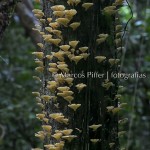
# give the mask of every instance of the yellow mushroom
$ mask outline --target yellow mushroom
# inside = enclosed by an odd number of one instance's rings
[[[49,119],[44,117],[42,120],[46,123],[48,124],[49,120]]]
[[[112,10],[116,9],[116,6],[108,6],[103,9],[105,10]]]
[[[37,103],[37,104],[40,108],[44,109],[46,107],[41,103]]]
[[[59,148],[58,150],[63,150],[63,149],[65,142],[64,141],[60,141],[60,142],[55,144],[55,146]]]
[[[119,138],[120,137],[124,135],[126,132],[127,131],[121,131],[119,132],[118,133]]]
[[[107,58],[105,56],[96,56],[95,58],[99,64],[100,63],[102,62]]]
[[[46,144],[48,145],[44,145],[45,148],[49,150],[56,150],[56,147],[52,144]]]
[[[50,23],[52,20],[52,18],[47,18],[47,21]]]
[[[63,71],[69,66],[66,64],[60,64],[56,66],[58,67],[57,68]]]
[[[69,54],[68,57],[70,60],[71,62],[72,60],[72,59],[74,56],[74,54]]]
[[[69,135],[74,131],[71,129],[65,129],[67,130],[62,130],[62,133],[67,136],[68,135]]]
[[[117,108],[112,109],[113,114],[115,114],[119,112],[119,111],[123,109],[119,107],[115,107]]]
[[[120,106],[121,107],[127,106],[127,103],[121,103]]]
[[[45,138],[45,134],[41,131],[39,131],[39,132],[35,134],[35,138],[36,137],[43,141]]]
[[[43,35],[44,39],[44,41],[49,42],[49,39],[52,39],[52,35],[48,34],[50,35]]]
[[[59,18],[55,20],[57,21],[55,22],[57,22],[62,25],[66,27],[67,27],[67,26],[70,21],[69,19],[65,18]]]
[[[45,33],[46,32],[40,32],[40,34],[42,37]]]
[[[54,16],[59,17],[63,17],[65,13],[64,11],[55,11],[53,12]]]
[[[38,19],[42,19],[40,18],[44,17],[39,14],[35,14],[34,16]]]
[[[70,41],[69,44],[71,46],[75,49],[79,42],[80,41],[75,41],[77,40],[73,41]]]
[[[37,43],[37,45],[41,48],[43,48],[45,46],[41,43]]]
[[[84,57],[82,56],[74,56],[70,59],[73,60],[76,64]]]
[[[96,131],[100,126],[101,128],[102,124],[96,124],[98,125],[94,124],[88,127],[94,130],[92,131]]]
[[[74,92],[72,91],[63,91],[64,95],[66,96],[70,96],[74,94]]]
[[[33,76],[33,79],[35,79],[40,82],[41,82],[41,79],[39,77],[35,76]]]
[[[64,116],[59,116],[54,119],[54,120],[60,123],[63,123]]]
[[[115,85],[111,82],[103,82],[102,85],[105,89],[106,87],[106,90],[109,90],[110,87]]]
[[[96,41],[98,45],[105,42],[106,40],[106,38],[98,38]]]
[[[120,94],[116,94],[115,97],[115,99],[121,99],[122,95]]]
[[[43,67],[43,61],[37,60],[35,60],[35,63],[42,67]]]
[[[67,2],[68,4],[73,6],[74,2],[74,0],[68,0]]]
[[[70,103],[71,103],[74,98],[73,96],[66,96],[62,98],[64,98],[64,99]]]
[[[63,51],[59,51],[57,52],[52,52],[52,55],[58,59],[58,60],[63,61],[64,61],[64,52]]]
[[[86,60],[90,54],[86,53],[83,53],[79,55],[81,56],[85,59],[83,60]]]
[[[42,59],[44,57],[44,53],[42,52],[33,52],[32,54],[36,56],[37,58]]]
[[[44,71],[44,67],[43,67],[39,66],[41,67],[36,67],[35,70],[41,73],[42,72]]]
[[[62,133],[56,133],[53,135],[51,136],[53,137],[57,140],[60,140],[62,136]]]
[[[120,37],[119,39],[115,39],[115,43],[117,47],[121,46],[122,43],[120,42],[122,42]]]
[[[79,92],[88,85],[81,83],[79,84],[77,84],[76,87],[77,88]]]
[[[58,36],[59,37],[61,37],[61,33],[63,33],[59,30],[52,30],[52,33]]]
[[[69,142],[71,142],[74,138],[78,138],[77,137],[76,135],[69,135],[65,136],[63,136],[61,137]]]
[[[115,145],[114,141],[113,143],[109,143],[109,147],[111,148]]]
[[[121,38],[122,34],[122,32],[118,32],[120,33],[116,33],[116,38]]]
[[[54,11],[64,11],[65,10],[65,6],[63,5],[54,5],[56,6],[52,6],[51,9]]]
[[[45,24],[46,20],[44,19],[40,19],[40,22],[44,24]]]
[[[49,24],[51,28],[52,27],[54,29],[58,28],[60,26],[58,22],[53,22]]]
[[[63,84],[65,81],[65,77],[61,74],[57,74],[57,77],[56,75],[55,80],[59,83]]]
[[[117,6],[108,6],[106,7],[105,7],[103,11],[107,14],[111,15],[116,13],[117,12],[116,7]]]
[[[39,97],[40,97],[40,93],[38,92],[32,92],[33,95]]]
[[[95,4],[91,3],[83,3],[82,5],[83,9],[84,7],[86,11]]]
[[[41,119],[43,119],[45,116],[45,114],[36,114],[36,118]]]
[[[71,104],[67,106],[69,107],[75,111],[82,105],[80,104]]]
[[[74,9],[69,9],[71,10],[65,10],[65,17],[69,19],[70,21],[77,13],[78,12]]]
[[[90,141],[94,144],[95,144],[101,140],[97,139],[90,139]]]
[[[59,70],[56,68],[49,68],[48,70],[52,73],[55,73]]]
[[[70,45],[61,45],[60,47],[59,45],[60,49],[62,49],[64,51],[68,51],[70,47]]]
[[[51,132],[52,126],[48,125],[42,125],[43,130],[47,132]]]
[[[42,102],[41,99],[42,98],[36,97],[36,101],[40,103]]]
[[[67,95],[64,93],[57,93],[58,96],[65,97]]]
[[[63,116],[63,114],[61,113],[53,113],[48,116],[51,117],[53,119],[55,119],[61,116]]]
[[[51,96],[47,95],[41,95],[41,97],[44,101],[49,102],[49,101],[51,98]]]
[[[49,66],[55,68],[57,67],[57,64],[55,63],[49,63]]]
[[[72,85],[72,83],[74,79],[75,78],[66,78],[65,81],[70,85]]]
[[[114,106],[108,106],[106,107],[108,112],[111,112],[114,108]]]
[[[65,118],[61,121],[65,124],[68,125],[69,119]]]
[[[116,25],[115,30],[116,28],[116,32],[120,32],[122,30],[123,26],[121,25]]]
[[[51,85],[57,86],[57,82],[55,81],[48,81],[48,84]]]
[[[52,32],[52,28],[50,27],[45,27],[45,30],[49,32]]]
[[[57,46],[58,46],[58,45],[61,41],[61,39],[49,39],[48,42],[49,42]]]
[[[80,47],[79,50],[84,53],[85,52],[88,50],[88,47]]]
[[[63,86],[65,87],[58,87],[57,89],[62,92],[64,91],[68,91],[70,88],[67,86]]]
[[[118,6],[123,4],[124,0],[116,0],[113,4],[113,6]]]
[[[74,2],[76,6],[82,1],[80,0],[75,0]]]
[[[69,25],[73,30],[75,30],[79,27],[81,23],[79,22],[74,22]]]

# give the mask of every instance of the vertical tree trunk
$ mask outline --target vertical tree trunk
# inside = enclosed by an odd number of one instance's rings
[[[110,149],[117,150],[119,149],[118,134],[118,116],[117,112],[121,109],[118,106],[118,98],[121,96],[117,94],[118,86],[118,79],[111,78],[111,74],[118,71],[117,49],[121,46],[120,36],[118,36],[116,41],[116,34],[121,32],[121,28],[118,26],[118,20],[116,16],[117,8],[121,5],[111,0],[105,1],[95,0],[89,2],[94,4],[90,6],[89,9],[85,10],[86,4],[84,3],[90,3],[85,0],[76,5],[74,4],[70,5],[66,2],[73,2],[72,0],[66,1],[54,1],[43,0],[43,10],[44,14],[43,18],[47,21],[42,25],[43,27],[44,34],[53,36],[51,38],[43,40],[43,45],[41,47],[44,54],[42,67],[44,70],[42,78],[43,87],[40,94],[45,95],[56,96],[57,100],[52,100],[45,102],[45,98],[41,96],[43,98],[41,102],[44,106],[43,112],[48,120],[48,122],[42,124],[47,124],[52,126],[51,137],[44,133],[44,144],[47,148],[49,143],[57,149],[56,142],[65,141],[64,150],[106,150]],[[72,84],[72,86],[66,82],[65,78],[63,83],[61,83],[49,73],[49,62],[57,63],[57,73],[56,75],[61,73],[65,74],[68,69],[70,74],[79,75],[78,77],[74,77]],[[73,15],[67,24],[65,25],[65,23],[55,19],[62,18],[67,18],[67,16],[57,17],[52,13],[58,10],[51,7],[57,5],[64,5],[66,9],[61,12],[67,14],[66,11],[72,9],[78,13]],[[66,87],[70,87],[70,91],[74,92],[73,97],[72,104],[82,104],[75,112],[70,108],[70,104],[66,101],[64,96],[58,96],[60,92],[60,87]],[[60,26],[56,29],[62,32],[61,36],[53,33],[54,26],[49,33],[45,27],[49,27],[49,23],[47,18],[52,18],[52,22],[59,22]],[[73,129],[72,135],[78,136],[69,143],[63,131],[65,129]],[[62,53],[60,45],[70,45],[69,51],[63,53],[63,57],[55,56],[58,51]],[[62,115],[57,118],[50,115],[56,113],[62,113],[65,118],[69,119],[69,122],[65,124],[64,118],[60,119]],[[80,23],[80,26],[74,31],[69,25],[75,22]],[[63,133],[61,139],[56,140],[53,136],[56,132]],[[77,64],[75,63],[77,56],[83,56],[89,54],[88,58],[81,59]],[[48,81],[53,81],[57,83],[57,86],[54,91],[50,88],[53,84]],[[60,61],[65,62],[64,71],[59,68]],[[80,41],[75,48],[69,41]],[[54,44],[54,39],[61,39],[60,44]],[[82,54],[82,47],[88,47],[88,50]],[[51,69],[56,69],[56,64],[51,64]],[[78,88],[81,88],[80,92],[76,86],[81,83],[84,83]],[[96,129],[93,127],[97,124]],[[60,106],[57,108],[57,103]],[[115,8],[111,6],[118,6]],[[46,59],[52,57],[52,59]]]

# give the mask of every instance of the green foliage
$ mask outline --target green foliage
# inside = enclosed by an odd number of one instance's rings
[[[37,142],[34,136],[35,132],[39,126],[37,120],[35,119],[35,115],[37,111],[37,106],[35,105],[35,101],[31,93],[31,91],[37,88],[37,87],[32,77],[34,69],[33,56],[32,58],[31,52],[35,51],[35,47],[32,44],[30,39],[25,36],[25,30],[21,27],[19,23],[13,22],[9,27],[5,33],[5,35],[0,45],[0,75],[0,118],[1,122],[0,124],[4,127],[3,132],[4,130],[4,137],[0,141],[0,150],[28,150],[36,146]]]
[[[149,109],[150,103],[149,98],[150,80],[149,82],[150,64],[150,53],[149,49],[150,43],[148,42],[150,39],[150,33],[149,26],[150,16],[148,6],[146,1],[145,0],[142,4],[138,1],[137,0],[136,5],[134,4],[132,5],[133,13],[133,18],[128,27],[127,35],[125,39],[126,52],[125,50],[123,53],[124,58],[123,64],[122,71],[128,73],[135,73],[133,72],[145,73],[148,77],[144,79],[131,79],[124,81],[121,83],[125,86],[125,90],[122,92],[123,96],[122,101],[124,102],[128,102],[128,106],[126,108],[125,106],[124,116],[129,118],[129,123],[119,128],[123,128],[128,131],[128,135],[123,138],[121,138],[121,145],[124,145],[125,148],[127,145],[129,150],[142,150],[149,149],[150,147],[149,140],[148,140],[150,136],[150,113]],[[131,12],[129,11],[127,7],[124,7],[120,13],[121,13],[124,25],[127,22],[131,15]]]

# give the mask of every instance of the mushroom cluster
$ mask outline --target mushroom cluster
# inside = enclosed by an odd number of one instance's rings
[[[58,109],[65,106],[61,105],[65,103],[67,108],[70,112],[75,113],[80,110],[81,104],[77,103],[75,97],[75,89],[80,93],[88,86],[84,83],[74,83],[74,78],[62,75],[71,73],[71,69],[70,64],[76,65],[80,65],[81,62],[86,61],[90,55],[89,51],[90,47],[82,44],[79,40],[75,39],[68,41],[65,40],[63,36],[63,30],[71,30],[73,34],[79,29],[82,24],[82,21],[77,21],[75,18],[78,12],[77,13],[76,7],[81,3],[81,8],[85,11],[89,11],[94,5],[94,3],[84,3],[79,0],[68,0],[67,3],[68,6],[60,5],[54,5],[53,0],[48,1],[51,5],[50,9],[53,16],[48,16],[40,9],[34,9],[33,12],[39,23],[33,30],[38,31],[42,38],[42,42],[37,44],[39,51],[31,53],[35,56],[35,63],[37,64],[36,71],[41,74],[40,77],[34,76],[35,79],[42,83],[42,87],[39,92],[33,92],[33,94],[36,98],[38,106],[42,109],[42,112],[36,115],[37,119],[39,119],[42,123],[42,130],[36,133],[35,136],[44,141],[44,148],[51,150],[63,150],[66,142],[70,142],[78,137],[74,133],[74,129],[68,128],[69,123],[69,119],[62,110]],[[122,5],[123,0],[117,0],[110,6],[108,6],[103,9],[104,14],[113,15],[117,13],[118,6]],[[118,64],[120,60],[116,58],[111,58],[107,60],[106,56],[95,56],[97,63],[101,63],[107,61],[111,67]],[[116,25],[116,38],[115,40],[116,48],[119,49],[121,45],[121,39],[122,25]],[[106,33],[99,34],[97,39],[94,39],[98,46],[105,43],[109,38],[110,35]],[[122,109],[121,107],[107,106],[107,111],[115,114]],[[103,125],[99,123],[97,124],[93,124],[89,126],[89,129],[92,129],[92,132],[96,132]],[[108,90],[114,85],[111,81],[104,81],[101,86]],[[89,140],[95,144],[102,140],[95,138]],[[116,144],[112,142],[109,146],[111,148]],[[36,148],[32,150],[43,150],[39,148]],[[52,107],[51,110],[47,110],[49,106]],[[40,3],[40,1],[36,0],[36,2]],[[121,136],[124,133],[120,133]],[[59,128],[63,126],[64,128]],[[77,130],[81,131],[80,129]]]

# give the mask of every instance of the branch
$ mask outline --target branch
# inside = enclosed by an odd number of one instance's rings
[[[23,2],[22,3],[18,3],[16,7],[16,12],[19,17],[22,24],[26,31],[26,32],[31,38],[34,44],[35,44],[41,41],[41,37],[39,33],[37,31],[33,31],[32,29],[37,21],[32,12],[32,6],[33,8],[31,1],[27,0],[23,0]]]
[[[1,138],[2,140],[5,135],[5,127],[4,126],[0,124],[0,129],[1,127],[2,132],[0,136],[0,140]]]

